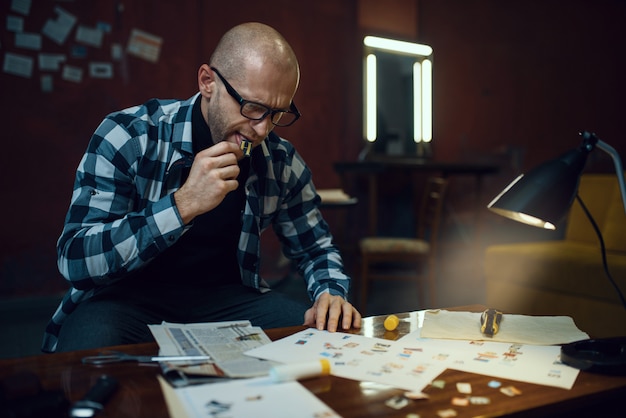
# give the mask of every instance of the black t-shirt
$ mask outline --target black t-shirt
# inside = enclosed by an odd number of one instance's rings
[[[249,175],[250,158],[244,158],[240,163],[239,185],[238,189],[227,194],[222,203],[212,210],[195,218],[192,227],[174,244],[136,274],[153,284],[158,282],[202,288],[241,283],[241,278],[236,256],[238,243],[241,232],[242,213],[245,203],[245,181]],[[194,105],[192,117],[192,132],[194,155],[213,144],[211,133],[201,114],[200,107],[200,97]]]

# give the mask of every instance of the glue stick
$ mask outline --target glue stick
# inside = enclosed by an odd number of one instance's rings
[[[275,382],[283,382],[310,378],[320,376],[325,376],[330,374],[330,363],[328,359],[320,359],[320,360],[309,362],[278,365],[271,368],[269,372],[270,379]]]

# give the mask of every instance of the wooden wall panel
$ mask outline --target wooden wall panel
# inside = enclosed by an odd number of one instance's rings
[[[132,29],[137,28],[161,37],[163,41],[159,62],[152,63],[127,54],[121,62],[114,62],[114,79],[92,79],[85,74],[81,83],[62,80],[59,72],[51,72],[55,90],[46,94],[41,91],[39,79],[43,73],[35,67],[31,79],[0,72],[0,105],[3,117],[3,150],[0,157],[1,183],[4,196],[0,216],[4,223],[1,234],[0,269],[0,297],[45,294],[65,289],[65,284],[56,270],[56,243],[70,199],[75,169],[93,131],[107,113],[140,103],[152,97],[169,98],[188,98],[197,91],[196,72],[199,65],[206,60],[224,30],[244,21],[260,21],[275,26],[291,43],[300,59],[302,74],[301,87],[295,98],[304,116],[295,126],[278,131],[294,142],[312,168],[318,187],[337,187],[340,182],[332,168],[332,162],[341,158],[356,158],[360,144],[356,136],[360,131],[360,45],[356,28],[356,1],[333,1],[297,2],[278,0],[271,2],[188,0],[172,1],[127,0],[123,1],[98,0],[94,1],[33,1],[28,17],[12,11],[8,0],[0,4],[0,54],[3,63],[5,52],[12,52],[36,58],[38,52],[14,46],[14,34],[5,28],[6,16],[23,17],[25,32],[39,33],[47,20],[56,18],[54,8],[59,6],[78,18],[78,24],[93,27],[102,21],[111,25],[111,32],[105,34],[101,48],[86,47],[86,59],[68,56],[75,45],[76,27],[62,46],[42,37],[42,52],[68,54],[67,63],[86,70],[88,61],[110,61],[110,45],[118,43],[125,47]]]
[[[497,152],[507,147],[517,147],[525,152],[524,169],[580,145],[578,132],[585,129],[596,133],[626,156],[626,142],[623,137],[626,129],[626,120],[623,116],[623,102],[626,95],[626,56],[623,52],[626,44],[626,2],[619,0],[571,0],[566,3],[550,1],[446,0],[422,0],[420,4],[419,38],[434,47],[434,112],[435,150],[437,158],[453,160]],[[601,151],[597,151],[592,158],[606,160]]]

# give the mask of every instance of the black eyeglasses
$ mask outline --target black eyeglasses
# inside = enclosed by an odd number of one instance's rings
[[[270,114],[270,119],[273,124],[280,127],[286,127],[292,125],[295,121],[299,119],[301,115],[294,103],[291,102],[289,110],[283,109],[272,109],[262,104],[244,99],[241,96],[225,79],[216,68],[210,67],[217,75],[223,83],[227,91],[240,105],[240,112],[242,116],[252,120],[262,120]]]

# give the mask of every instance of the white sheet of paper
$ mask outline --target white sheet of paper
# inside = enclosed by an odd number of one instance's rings
[[[430,310],[425,313],[424,321],[421,331],[421,337],[428,338],[467,340],[482,340],[541,345],[563,344],[590,338],[587,334],[578,329],[571,317],[563,316],[536,316],[504,314],[497,333],[492,337],[487,337],[481,333],[480,328],[481,313],[449,311],[445,310]]]
[[[431,354],[447,364],[447,368],[507,379],[568,389],[573,386],[578,375],[579,371],[560,362],[560,346],[530,345],[479,340],[474,341],[462,340],[420,338],[418,330],[401,338],[397,342]]]
[[[284,363],[294,363],[312,361],[323,358],[329,359],[331,366],[331,374],[349,379],[364,381],[371,381],[411,391],[420,391],[425,387],[437,376],[446,369],[447,365],[440,361],[433,361],[429,353],[405,347],[393,341],[338,332],[332,333],[311,328],[297,333],[266,345],[246,352],[247,355]]]
[[[560,346],[538,346],[497,342],[420,338],[419,330],[409,334],[396,341],[372,338],[338,332],[334,333],[309,329],[247,352],[248,355],[285,363],[302,362],[325,358],[331,362],[331,374],[350,379],[377,382],[408,390],[420,391],[447,368],[455,369],[479,374],[569,389],[573,386],[579,371],[559,362]]]
[[[338,414],[320,400],[298,382],[273,383],[266,377],[250,379],[240,379],[206,385],[199,385],[173,389],[164,387],[167,383],[161,383],[161,387],[170,393],[165,399],[171,399],[171,390],[175,394],[179,401],[178,405],[171,405],[175,408],[184,408],[184,412],[178,413],[170,408],[170,413],[174,418],[193,417],[221,417],[238,418],[261,417],[284,418],[339,418]]]

